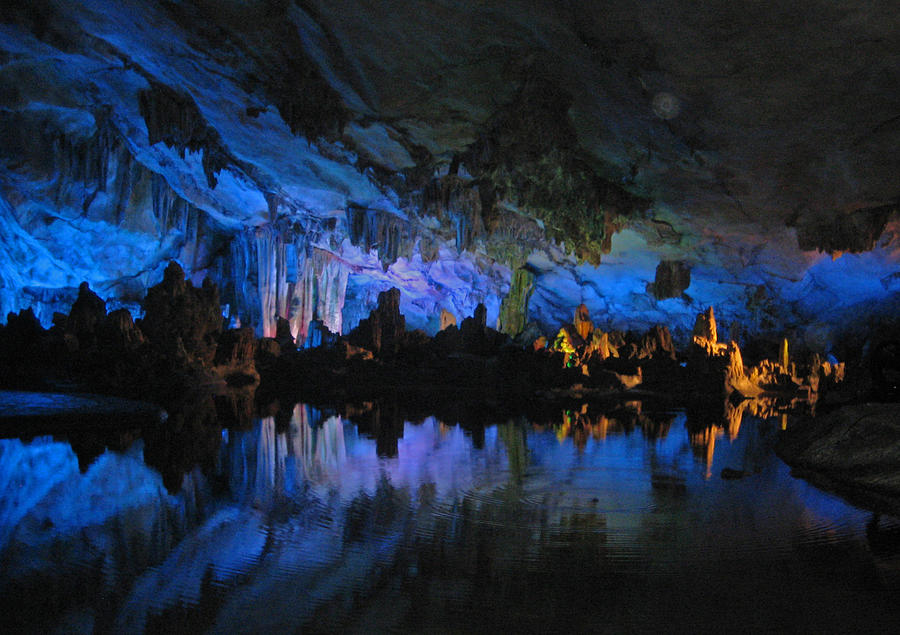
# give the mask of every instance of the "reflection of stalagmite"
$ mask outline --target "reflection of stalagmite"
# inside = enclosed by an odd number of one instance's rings
[[[595,421],[592,427],[592,435],[595,440],[605,440],[608,434],[610,425],[610,420],[604,415],[600,415]]]
[[[710,478],[712,473],[711,468],[714,456],[716,438],[721,431],[715,426],[709,426],[701,430],[690,434],[690,442],[696,454],[703,459],[706,467],[706,472],[705,477]]]
[[[725,405],[725,413],[726,431],[730,441],[734,441],[737,437],[739,433],[744,413],[748,406],[751,402],[747,400],[743,400],[735,404],[730,400],[726,400]]]

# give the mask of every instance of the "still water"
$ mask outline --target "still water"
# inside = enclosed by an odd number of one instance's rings
[[[771,450],[784,421],[743,414],[720,426],[696,421],[683,411],[654,410],[635,401],[608,411],[566,411],[545,421],[517,419],[466,427],[429,417],[419,421],[360,423],[298,404],[286,417],[257,419],[247,428],[206,430],[207,461],[164,481],[157,454],[139,434],[111,444],[119,449],[85,451],[83,443],[50,437],[0,440],[0,630],[47,632],[409,632],[638,632],[654,630],[689,632],[893,632],[900,618],[900,522],[862,510],[795,477]]]

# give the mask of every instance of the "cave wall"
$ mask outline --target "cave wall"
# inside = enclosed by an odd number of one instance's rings
[[[260,335],[273,335],[275,315],[290,319],[292,333],[301,340],[314,317],[334,331],[348,331],[374,307],[378,292],[396,285],[409,327],[435,332],[443,309],[462,319],[484,302],[490,323],[512,331],[531,321],[550,334],[583,302],[602,328],[643,329],[661,321],[686,340],[696,314],[710,304],[733,336],[783,331],[827,351],[850,315],[889,311],[900,292],[900,236],[897,210],[873,184],[864,196],[838,210],[804,206],[767,216],[718,174],[707,190],[694,182],[682,195],[665,197],[685,176],[686,162],[673,156],[669,176],[658,164],[667,153],[688,151],[696,173],[716,172],[693,164],[718,155],[686,146],[689,104],[664,112],[632,103],[635,87],[622,84],[642,58],[628,46],[586,74],[610,90],[594,91],[606,150],[598,151],[586,129],[586,92],[568,71],[574,59],[562,48],[521,57],[523,23],[504,23],[493,30],[496,47],[486,51],[481,64],[468,64],[433,23],[433,54],[397,65],[396,94],[387,91],[390,48],[346,34],[341,25],[358,19],[332,16],[324,6],[269,2],[234,3],[10,2],[0,19],[0,316],[30,306],[47,326],[54,311],[68,310],[83,279],[110,303],[137,311],[145,290],[160,280],[167,261],[177,259],[197,285],[207,275],[220,285],[224,313],[232,323],[252,324]],[[678,263],[682,284],[671,294],[658,289],[660,263]],[[486,27],[462,9],[447,18],[469,25],[460,37],[475,38]],[[634,160],[648,133],[662,145],[648,165]],[[547,37],[561,43],[571,24],[563,19]],[[675,179],[658,187],[645,180],[654,176]],[[631,138],[635,152],[611,150]],[[386,34],[407,28],[391,23]]]

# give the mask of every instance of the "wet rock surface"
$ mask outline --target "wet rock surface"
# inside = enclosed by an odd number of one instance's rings
[[[891,496],[900,502],[900,410],[896,403],[866,403],[843,407],[830,413],[805,420],[783,432],[776,449],[779,455],[790,465],[822,475],[841,485]]]

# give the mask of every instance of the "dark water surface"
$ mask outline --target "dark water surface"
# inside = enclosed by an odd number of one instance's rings
[[[744,415],[739,425],[703,427],[680,411],[653,411],[637,402],[609,411],[564,412],[555,421],[490,421],[469,430],[433,418],[373,428],[299,404],[290,417],[256,420],[248,430],[222,429],[211,462],[186,474],[178,487],[167,489],[142,439],[119,441],[122,451],[95,450],[87,461],[76,443],[48,438],[0,440],[0,630],[47,632],[293,632],[297,631],[576,632],[894,632],[900,622],[900,522],[853,507],[793,476],[771,450],[784,421]]]

